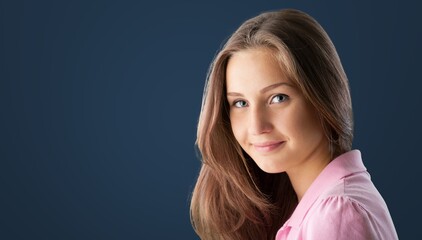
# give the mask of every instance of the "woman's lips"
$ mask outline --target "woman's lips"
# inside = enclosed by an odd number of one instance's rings
[[[270,142],[256,143],[252,144],[254,147],[256,151],[263,153],[267,153],[272,151],[276,149],[285,143],[284,141],[272,141]]]

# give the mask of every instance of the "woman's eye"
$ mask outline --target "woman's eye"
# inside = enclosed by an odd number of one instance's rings
[[[237,100],[239,101],[234,102],[234,106],[238,108],[242,108],[247,106],[247,105],[246,101],[241,100]]]
[[[288,98],[288,96],[284,94],[279,94],[275,96],[271,99],[271,103],[278,103],[286,101]]]

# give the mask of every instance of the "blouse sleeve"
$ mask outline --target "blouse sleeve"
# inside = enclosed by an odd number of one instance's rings
[[[315,209],[303,224],[302,229],[303,239],[316,240],[322,239],[327,240],[354,240],[379,239],[376,229],[374,229],[371,219],[367,211],[358,203],[344,196],[337,196],[333,197],[329,197],[319,202]]]

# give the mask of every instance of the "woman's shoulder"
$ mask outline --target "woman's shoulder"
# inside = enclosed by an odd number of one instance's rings
[[[335,184],[329,189],[322,193],[317,201],[317,205],[319,202],[319,207],[323,207],[325,202],[325,204],[332,203],[347,205],[353,204],[353,205],[362,209],[369,213],[383,211],[387,210],[387,206],[384,200],[379,192],[371,180],[371,178],[368,171],[351,174],[342,178]]]
[[[308,213],[303,222],[302,228],[307,236],[319,236],[319,239],[346,239],[345,236],[349,239],[378,239],[378,232],[375,226],[371,222],[370,213],[358,202],[345,195],[333,195],[318,200]]]
[[[328,239],[338,239],[334,236],[350,236],[350,239],[397,239],[397,235],[389,212],[387,206],[378,191],[372,183],[367,172],[351,175],[343,178],[335,185],[322,194],[318,198],[308,212],[303,223],[307,232],[314,234],[327,234]]]

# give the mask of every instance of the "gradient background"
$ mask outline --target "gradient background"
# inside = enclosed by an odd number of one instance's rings
[[[315,17],[328,32],[337,48],[350,81],[355,115],[355,147],[362,151],[365,163],[376,185],[388,204],[400,238],[407,239],[419,235],[422,198],[420,194],[421,158],[419,152],[421,141],[421,78],[422,34],[420,10],[412,1],[302,1],[222,1],[33,1],[2,1],[0,6],[0,239],[197,239],[189,222],[189,199],[200,165],[195,152],[194,144],[203,88],[208,66],[223,42],[243,21],[264,11],[290,7],[301,9]]]

